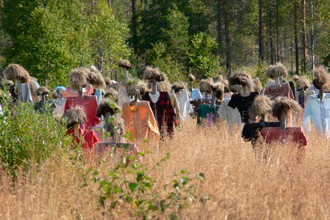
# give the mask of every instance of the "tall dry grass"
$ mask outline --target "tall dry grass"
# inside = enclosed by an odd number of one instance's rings
[[[192,125],[178,131],[172,139],[164,141],[159,148],[153,150],[153,154],[144,158],[144,163],[153,163],[164,157],[167,151],[171,152],[171,158],[164,164],[161,172],[155,171],[150,175],[157,181],[155,190],[161,192],[163,183],[170,181],[174,173],[184,169],[196,174],[200,172],[205,173],[206,181],[199,187],[200,193],[208,193],[212,199],[204,205],[195,202],[191,207],[184,211],[183,219],[329,219],[330,196],[329,189],[330,172],[329,153],[330,141],[322,137],[315,132],[308,134],[308,146],[303,159],[297,162],[296,151],[289,147],[273,146],[267,159],[257,158],[249,143],[242,142],[239,128],[231,132],[221,126],[209,128],[202,128]],[[38,169],[19,179],[16,186],[12,188],[9,178],[3,173],[0,191],[0,219],[103,219],[102,209],[98,204],[98,185],[94,184],[88,179],[84,178],[83,173],[86,168],[71,162],[68,155],[61,151],[50,158]],[[117,218],[122,219],[128,219],[124,208]],[[92,166],[97,167],[99,163],[95,162]],[[107,168],[100,171],[106,174]],[[86,181],[88,186],[82,187]],[[112,166],[110,162],[107,166]]]

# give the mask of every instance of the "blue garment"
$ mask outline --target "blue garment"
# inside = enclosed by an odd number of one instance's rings
[[[330,137],[330,93],[325,93],[322,102],[321,102],[317,95],[311,95],[308,100],[306,106],[304,114],[304,129],[310,131],[311,129],[310,119],[312,119],[314,123],[317,130],[326,133],[327,137]]]
[[[62,86],[58,86],[54,89],[56,90],[53,92],[58,93],[59,93],[60,90],[64,91],[62,92],[66,91],[66,87]]]
[[[192,95],[192,100],[197,100],[202,99],[202,95],[199,89],[197,89],[193,88],[192,90],[191,97]]]
[[[97,103],[100,104],[102,100],[102,93],[100,89],[95,89],[94,94],[97,98]]]

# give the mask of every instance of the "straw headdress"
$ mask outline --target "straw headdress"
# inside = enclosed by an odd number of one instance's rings
[[[272,108],[273,116],[274,116],[279,120],[281,120],[281,116],[284,112],[286,116],[289,112],[297,113],[301,112],[302,109],[298,103],[294,100],[290,98],[286,97],[279,97],[277,98],[276,98],[272,106]]]
[[[266,71],[268,77],[273,79],[279,76],[287,77],[286,76],[288,75],[286,67],[281,63],[275,63],[277,64],[268,66],[267,70]]]
[[[17,64],[9,64],[4,71],[4,77],[8,80],[18,80],[22,82],[23,83],[28,83],[30,79],[30,76],[27,70],[21,66]]]
[[[186,90],[187,88],[186,84],[182,82],[176,82],[172,84],[172,90],[176,93],[180,91],[181,90]]]
[[[89,72],[88,79],[89,83],[92,84],[94,88],[99,88],[97,89],[104,88],[106,85],[106,83],[102,75],[98,69],[94,66],[92,66],[89,68]]]
[[[222,75],[218,75],[214,77],[213,76],[213,80],[216,84],[216,82],[222,82],[223,80],[223,79]]]
[[[158,82],[164,81],[166,79],[166,75],[163,73],[157,68],[150,67],[146,67],[146,68],[144,72],[143,79],[146,80],[156,80]]]
[[[109,86],[111,83],[111,79],[109,77],[105,77],[104,80],[106,84],[106,86]]]
[[[253,81],[254,87],[254,91],[259,93],[259,94],[263,91],[263,87],[261,82],[259,78],[257,77],[258,78],[254,78]]]
[[[313,83],[317,89],[321,89],[323,86],[324,85],[330,82],[330,76],[325,68],[326,67],[320,66],[322,67],[317,67],[313,72],[314,77],[313,78]]]
[[[291,78],[295,81],[296,81],[300,79],[301,78],[297,75],[295,75]]]
[[[212,93],[212,89],[213,79],[211,78],[206,78],[208,79],[204,79],[200,81],[200,91],[202,92],[206,92],[210,94]]]
[[[77,107],[72,107],[64,113],[63,117],[68,119],[68,127],[70,127],[77,123],[80,124],[80,125],[85,123],[87,119],[87,117],[84,108],[81,106],[75,106]]]
[[[122,68],[130,69],[132,66],[131,62],[127,60],[123,60],[125,59],[121,60],[118,62],[118,66]]]
[[[14,82],[11,80],[4,80],[4,82],[3,82],[6,87],[10,87],[10,86],[14,85]]]
[[[99,117],[108,115],[106,114],[109,113],[111,114],[109,115],[113,115],[116,114],[119,110],[120,112],[120,107],[114,102],[110,99],[107,98],[107,99],[102,100],[102,101],[99,105],[97,109],[97,116]]]
[[[46,87],[42,86],[43,87],[39,87],[37,90],[37,95],[39,96],[48,95],[50,92]]]
[[[310,83],[308,79],[304,76],[303,76],[299,78],[296,82],[297,91],[301,91],[302,90],[306,91],[310,86]]]
[[[239,72],[237,73],[236,73],[232,76],[229,78],[229,82],[230,86],[234,85],[238,85],[247,86],[248,90],[252,92],[253,90],[254,92],[254,85],[252,79],[250,75],[244,72]]]
[[[212,92],[215,93],[217,99],[219,100],[223,100],[224,98],[224,84],[220,82],[215,82],[217,83],[212,83]]]
[[[271,113],[272,109],[272,102],[269,98],[269,97],[262,95],[260,95],[256,97],[251,107],[251,116],[254,117],[259,117],[263,118],[267,115]]]
[[[81,67],[74,69],[70,74],[70,78],[71,86],[74,90],[81,91],[83,87],[85,87],[87,84],[87,78],[89,74],[89,70],[87,68],[83,67]]]
[[[138,80],[139,81],[133,80],[135,81],[129,81],[126,88],[128,96],[133,97],[138,94],[137,93],[137,92],[142,96],[144,95],[147,90],[147,84],[145,82]]]
[[[328,83],[323,85],[322,88],[323,92],[326,93],[330,93],[330,82]]]
[[[157,84],[159,92],[166,92],[170,93],[171,91],[171,87],[172,87],[169,81],[167,80],[163,80],[165,81],[159,82]]]
[[[189,74],[188,77],[189,81],[194,82],[195,80],[195,76],[193,74]]]

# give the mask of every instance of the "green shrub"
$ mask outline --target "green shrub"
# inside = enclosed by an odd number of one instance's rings
[[[46,107],[47,111],[43,114],[36,113],[33,109],[33,105],[30,103],[22,103],[17,106],[13,106],[8,100],[4,100],[3,107],[3,113],[0,117],[0,165],[4,168],[11,174],[13,178],[17,177],[17,173],[18,169],[23,169],[25,170],[35,163],[38,164],[50,156],[55,149],[61,147],[67,147],[71,142],[71,140],[65,136],[65,128],[53,119],[50,109]]]

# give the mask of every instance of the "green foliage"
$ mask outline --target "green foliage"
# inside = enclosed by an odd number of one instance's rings
[[[171,182],[162,184],[161,193],[156,192],[156,181],[151,177],[150,173],[155,172],[160,172],[162,166],[170,157],[169,153],[162,159],[151,167],[147,164],[143,164],[139,161],[146,155],[143,153],[139,153],[139,157],[129,155],[128,148],[124,146],[125,152],[114,168],[109,171],[107,176],[102,178],[99,172],[91,169],[90,170],[91,177],[93,181],[100,184],[100,204],[104,207],[106,211],[103,215],[111,215],[118,212],[122,206],[127,208],[131,217],[142,219],[158,219],[162,218],[169,219],[182,219],[182,214],[183,210],[188,208],[193,202],[198,201],[204,204],[210,199],[208,195],[202,196],[198,189],[199,184],[205,179],[203,172],[195,176],[183,169],[179,174],[174,174]]]
[[[198,78],[202,78],[211,77],[216,75],[218,71],[218,59],[213,53],[217,48],[216,41],[211,37],[204,33],[198,33],[192,38],[190,46],[188,60],[189,58],[189,68],[190,72],[197,76]]]
[[[2,105],[3,107],[3,114],[0,114],[0,165],[4,168],[15,178],[17,174],[18,169],[26,169],[35,164],[39,164],[47,158],[58,148],[67,148],[71,142],[65,135],[65,128],[53,119],[50,108],[46,107],[47,111],[43,114],[35,113],[32,105],[28,103],[21,103],[17,106],[9,104],[8,100],[3,99]]]
[[[114,68],[116,63],[122,58],[131,55],[125,41],[128,31],[127,27],[116,20],[111,10],[107,5],[106,0],[101,0],[97,3],[93,5],[77,0],[70,1],[62,0],[50,0],[46,2],[41,0],[25,1],[23,2],[14,0],[12,1],[5,1],[2,11],[3,15],[2,26],[5,31],[10,37],[12,44],[8,44],[5,49],[4,54],[6,60],[6,64],[13,62],[23,65],[33,76],[37,77],[42,84],[46,83],[54,87],[61,84],[67,85],[68,81],[68,75],[70,70],[79,66],[88,66],[94,64],[104,68],[105,72],[107,72]]]

